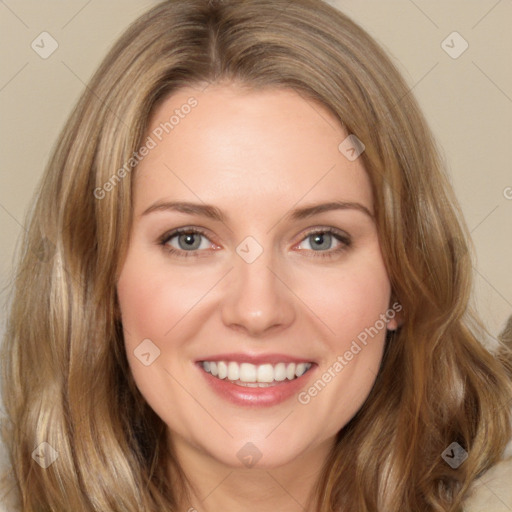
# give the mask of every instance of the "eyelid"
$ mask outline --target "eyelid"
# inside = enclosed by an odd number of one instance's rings
[[[193,226],[185,226],[178,228],[172,229],[166,232],[158,238],[158,241],[163,243],[169,240],[175,236],[180,234],[187,233],[200,234],[204,236],[210,240],[210,236],[205,229]]]
[[[352,237],[346,232],[337,228],[332,227],[328,226],[320,226],[316,226],[308,228],[305,231],[301,232],[299,240],[294,246],[305,240],[308,237],[317,233],[327,233],[340,238],[346,243],[349,244],[352,242]]]
[[[186,226],[173,229],[166,232],[158,238],[157,243],[165,248],[168,252],[186,256],[195,256],[197,257],[206,250],[200,250],[186,251],[175,248],[167,244],[171,239],[182,234],[196,234],[204,236],[212,245],[219,246],[210,238],[212,238],[206,229],[193,226]]]

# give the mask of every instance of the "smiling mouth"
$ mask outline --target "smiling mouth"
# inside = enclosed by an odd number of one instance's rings
[[[250,363],[240,363],[233,361],[202,361],[198,364],[205,372],[220,380],[228,381],[236,385],[247,387],[269,387],[278,385],[298,379],[312,368],[313,363],[284,363],[255,365]]]

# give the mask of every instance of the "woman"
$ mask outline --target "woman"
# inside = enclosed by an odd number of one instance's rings
[[[440,163],[431,134],[409,90],[385,54],[365,32],[339,12],[318,0],[209,2],[177,0],[159,4],[129,28],[103,62],[66,125],[42,183],[25,242],[6,339],[4,374],[4,398],[9,419],[5,434],[23,510],[236,510],[461,510],[474,480],[499,461],[510,437],[511,353],[504,343],[492,355],[481,344],[482,328],[468,305],[471,269],[466,230]]]

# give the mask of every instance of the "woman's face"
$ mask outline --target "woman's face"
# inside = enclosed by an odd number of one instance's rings
[[[378,242],[370,183],[362,164],[339,123],[328,110],[291,90],[269,89],[252,93],[233,85],[210,85],[203,91],[199,88],[181,89],[161,103],[153,115],[135,175],[133,221],[129,249],[117,284],[128,360],[137,385],[145,399],[166,424],[178,455],[188,454],[231,466],[277,467],[321,451],[362,406],[376,378],[383,352],[387,317],[395,317],[390,309],[390,285]],[[397,327],[395,318],[386,327]]]

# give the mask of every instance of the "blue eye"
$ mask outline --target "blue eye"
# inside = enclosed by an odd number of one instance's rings
[[[348,235],[340,233],[336,230],[331,228],[327,229],[319,229],[308,234],[300,245],[308,240],[309,247],[305,249],[315,254],[312,256],[331,257],[347,249],[351,244],[351,240]],[[337,244],[335,248],[333,248],[333,244]]]
[[[159,240],[159,244],[168,252],[179,257],[196,257],[205,256],[205,254],[200,254],[214,245],[209,239],[204,231],[196,228],[179,228],[163,235]],[[340,231],[330,228],[318,228],[305,236],[298,247],[307,241],[309,246],[300,250],[307,250],[313,257],[333,257],[346,250],[351,244],[351,240],[350,236]]]
[[[162,236],[159,243],[170,253],[185,257],[192,256],[198,256],[197,251],[207,249],[211,247],[213,243],[201,243],[203,242],[202,238],[209,240],[208,239],[203,231],[197,229],[187,228],[181,228],[169,233],[167,233]],[[176,240],[176,245],[170,242]]]

